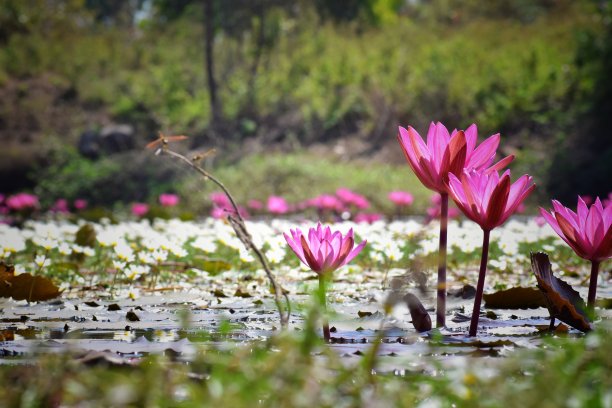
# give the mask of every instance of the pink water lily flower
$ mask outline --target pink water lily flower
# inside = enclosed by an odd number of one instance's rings
[[[524,175],[511,185],[510,173],[509,169],[500,177],[496,171],[491,172],[472,170],[464,170],[460,179],[453,174],[449,174],[449,181],[448,186],[450,195],[458,206],[466,216],[478,224],[483,230],[483,242],[480,268],[469,332],[470,337],[476,335],[480,313],[480,307],[483,294],[487,265],[489,247],[490,231],[505,222],[509,216],[513,214],[526,197],[532,192],[535,187],[530,176]]]
[[[315,272],[320,275],[328,274],[346,264],[356,257],[366,244],[366,240],[362,241],[359,245],[354,248],[354,242],[353,231],[351,228],[344,237],[340,231],[331,231],[329,226],[323,228],[320,222],[316,228],[310,228],[307,235],[303,234],[300,229],[290,230],[291,236],[285,233],[284,236],[288,244],[293,251],[303,263],[311,268]]]
[[[599,264],[603,261],[612,257],[612,206],[609,202],[604,206],[598,196],[590,208],[584,197],[578,196],[577,212],[563,206],[557,199],[552,201],[553,209],[550,213],[541,207],[539,212],[555,231],[574,251],[579,256],[592,262],[587,304],[590,308],[594,307],[596,295]]]
[[[160,194],[159,201],[159,202],[161,206],[168,207],[173,207],[179,204],[180,199],[178,195],[174,194],[166,193]]]
[[[402,191],[393,191],[388,194],[388,199],[392,202],[397,206],[409,206],[413,204],[414,198],[412,194],[408,192]]]
[[[460,179],[453,174],[449,174],[449,193],[457,205],[467,217],[480,225],[483,230],[489,231],[502,224],[515,212],[518,207],[533,190],[535,186],[530,175],[522,175],[515,183],[511,184],[511,178],[510,170],[506,170],[501,177],[496,171],[490,172],[472,170],[463,172]]]
[[[286,214],[289,210],[289,205],[283,197],[279,196],[269,196],[267,203],[267,209],[270,213],[275,214]]]
[[[409,126],[408,129],[399,126],[398,139],[409,164],[420,181],[429,189],[442,193],[447,191],[446,181],[449,173],[459,175],[465,169],[470,169],[494,171],[499,170],[507,166],[515,158],[509,155],[494,165],[493,163],[500,140],[500,134],[491,135],[476,148],[477,136],[477,128],[474,123],[466,131],[455,130],[450,134],[445,126],[439,122],[435,124],[432,122],[428,130],[426,143],[415,129]]]
[[[558,200],[552,200],[553,210],[549,212],[540,207],[540,213],[555,231],[574,251],[579,256],[590,261],[602,261],[612,257],[612,205],[608,204],[604,207],[599,197],[595,201],[589,208],[583,197],[578,197],[577,212],[563,206]]]

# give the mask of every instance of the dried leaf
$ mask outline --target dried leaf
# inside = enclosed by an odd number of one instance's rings
[[[58,287],[54,285],[52,281],[42,276],[33,276],[28,273],[17,275],[14,274],[14,266],[0,262],[0,297],[10,297],[16,300],[41,301],[52,299],[58,297],[61,293]]]
[[[136,313],[131,310],[127,312],[126,317],[127,320],[133,322],[140,321],[140,319],[137,315]]]
[[[372,316],[374,314],[371,312],[365,311],[358,311],[358,315],[360,319],[361,318]]]
[[[246,298],[251,298],[252,296],[251,294],[247,292],[243,292],[239,287],[234,294],[235,297]]]
[[[592,330],[592,326],[586,312],[585,303],[578,293],[567,283],[553,275],[552,268],[547,254],[539,252],[531,254],[532,269],[538,282],[538,287],[545,297],[548,309],[552,318],[555,318],[581,331],[586,332]]]
[[[527,288],[518,287],[500,291],[490,294],[484,294],[485,307],[495,309],[532,309],[542,307],[548,307],[544,296],[541,292],[534,288]]]
[[[418,332],[423,332],[431,330],[432,326],[431,319],[425,308],[420,301],[414,294],[409,293],[404,296],[404,300],[407,305],[411,315],[413,325]]]

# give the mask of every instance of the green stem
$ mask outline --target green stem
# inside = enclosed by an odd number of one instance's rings
[[[437,301],[436,314],[436,323],[437,327],[445,327],[446,303],[446,269],[447,247],[447,236],[448,214],[448,194],[444,192],[441,196],[440,231],[439,244],[438,267]]]
[[[319,274],[319,289],[318,293],[319,297],[319,302],[322,308],[324,317],[323,318],[323,334],[325,342],[330,342],[330,332],[329,323],[326,316],[326,288],[327,284],[325,274]]]
[[[598,278],[599,268],[600,261],[592,261],[589,287],[587,305],[588,309],[594,310],[595,306],[596,293],[597,289],[597,282]]]
[[[471,337],[476,336],[480,313],[480,309],[483,293],[488,258],[489,244],[490,231],[484,230],[483,233],[483,241],[481,261],[480,269],[474,304],[469,331],[469,336]]]

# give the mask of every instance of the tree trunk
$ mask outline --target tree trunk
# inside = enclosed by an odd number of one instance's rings
[[[214,71],[214,16],[214,0],[203,0],[204,12],[205,45],[205,60],[207,80],[209,91],[209,96],[212,122],[214,123],[220,116],[221,107],[218,99],[217,88]]]

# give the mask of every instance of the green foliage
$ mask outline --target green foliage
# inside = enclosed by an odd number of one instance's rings
[[[80,198],[87,199],[92,205],[103,205],[110,206],[117,202],[125,202],[155,200],[160,193],[173,191],[173,184],[178,176],[178,171],[172,164],[152,155],[150,151],[130,152],[120,154],[94,161],[80,156],[73,147],[56,146],[51,148],[48,157],[48,161],[36,170],[33,176],[37,183],[36,192],[44,206],[54,202],[58,198],[65,198],[69,200]]]
[[[579,172],[587,158],[571,165],[571,152],[578,143],[562,144],[571,135],[600,134],[593,129],[608,127],[604,120],[592,124],[589,131],[576,132],[584,113],[590,118],[608,118],[609,94],[607,90],[609,6],[599,14],[590,1],[512,1],[490,2],[478,0],[417,2],[413,4],[394,0],[364,0],[284,3],[268,0],[256,4],[250,1],[216,2],[215,66],[224,123],[219,139],[239,141],[246,136],[266,137],[271,129],[275,140],[296,139],[303,144],[348,135],[371,136],[374,143],[393,139],[395,124],[414,124],[421,132],[432,119],[463,128],[476,121],[483,136],[500,131],[505,138],[501,148],[517,155],[518,167],[541,178],[548,177],[554,151],[558,151],[553,170],[566,169],[563,179]],[[83,107],[99,110],[115,119],[200,137],[209,126],[211,118],[205,71],[201,2],[185,0],[179,2],[155,1],[152,13],[141,22],[134,19],[142,2],[34,1],[36,7],[12,0],[0,5],[0,84],[40,77],[53,88],[73,93],[78,114],[61,126],[40,113],[46,110],[38,94],[26,89],[0,110],[0,121],[12,129],[16,106],[24,118],[35,117],[42,133],[63,135],[68,128],[73,140],[83,127]],[[585,190],[603,189],[606,166],[593,166],[587,174],[592,182]],[[112,164],[99,164],[102,174],[113,173]],[[601,151],[601,139],[582,156]],[[552,174],[549,190],[563,191]],[[579,177],[570,184],[575,191]]]

